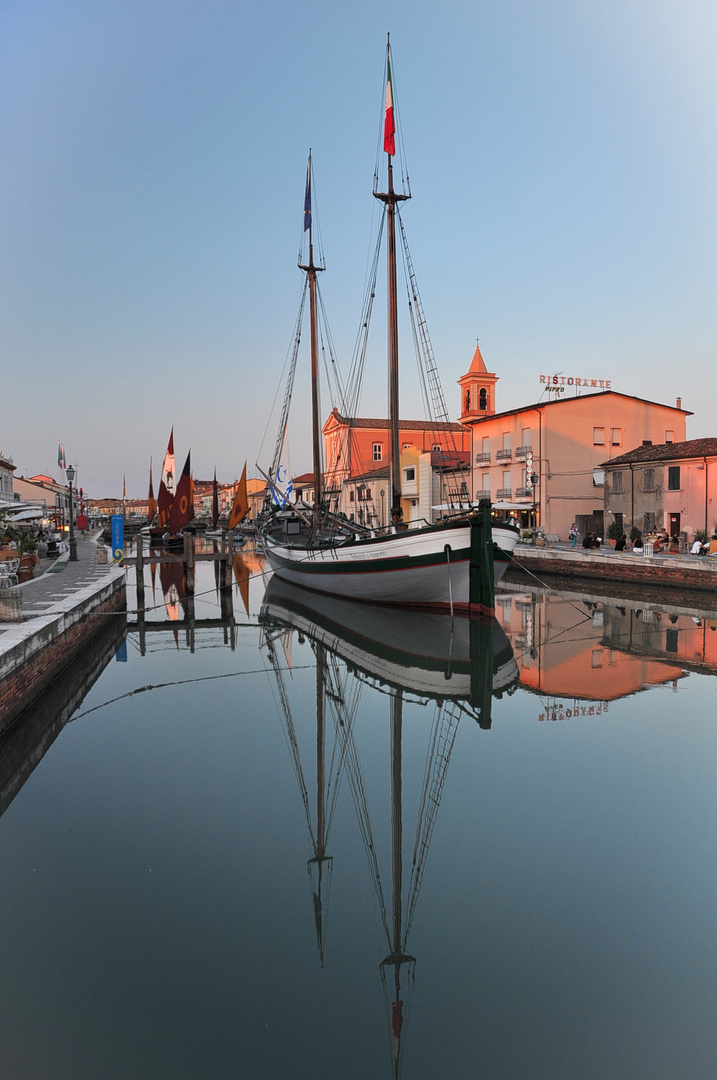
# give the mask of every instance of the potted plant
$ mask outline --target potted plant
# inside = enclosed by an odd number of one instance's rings
[[[607,532],[607,537],[612,547],[615,547],[616,541],[621,538],[623,531],[622,527],[618,522],[614,521],[609,525]]]

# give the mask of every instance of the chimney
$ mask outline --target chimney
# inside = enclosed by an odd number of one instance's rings
[[[679,411],[682,407],[682,401],[681,397],[677,397],[676,400],[676,407]]]

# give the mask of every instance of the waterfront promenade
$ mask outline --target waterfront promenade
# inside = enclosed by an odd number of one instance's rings
[[[80,536],[77,542],[78,561],[70,562],[68,552],[48,564],[41,575],[22,585],[0,592],[0,606],[4,609],[0,629],[0,731],[4,730],[89,644],[100,631],[108,618],[125,618],[125,570],[117,565],[98,565],[96,537],[88,538]]]
[[[587,579],[637,584],[668,589],[687,589],[691,591],[717,593],[717,556],[704,556],[659,554],[655,555],[636,555],[632,551],[618,552],[608,544],[596,549],[586,550],[579,546],[573,549],[568,541],[556,541],[541,547],[519,544],[513,552],[514,564],[538,576]]]

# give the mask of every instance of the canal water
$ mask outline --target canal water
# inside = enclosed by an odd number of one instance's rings
[[[211,564],[198,565],[193,628],[187,626],[181,571],[145,572],[146,623],[98,627],[95,650],[0,742],[4,770],[0,844],[0,1076],[5,1080],[288,1080],[475,1078],[486,1080],[714,1080],[717,1058],[717,719],[714,713],[717,621],[689,604],[549,590],[517,581],[500,592],[496,625],[336,604],[269,583],[254,551],[236,558],[229,614]]]

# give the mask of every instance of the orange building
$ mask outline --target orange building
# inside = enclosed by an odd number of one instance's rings
[[[572,521],[603,534],[604,461],[646,442],[660,444],[685,441],[687,411],[681,408],[681,400],[673,407],[605,389],[593,390],[591,384],[600,380],[571,379],[565,380],[579,396],[560,396],[500,413],[495,411],[497,374],[488,372],[478,346],[469,370],[459,381],[461,389],[461,422],[472,431],[472,462],[471,493],[473,498],[489,497],[496,508],[515,514],[523,527],[541,527],[544,532],[566,538]]]
[[[388,419],[344,418],[335,407],[323,427],[324,450],[326,466],[325,485],[333,499],[338,499],[343,481],[366,474],[373,470],[381,469],[388,461],[390,432]],[[435,423],[427,421],[401,420],[399,431],[399,447],[401,452],[413,447],[421,453],[445,454],[447,460],[455,461],[457,454],[471,450],[470,430],[460,423]]]

